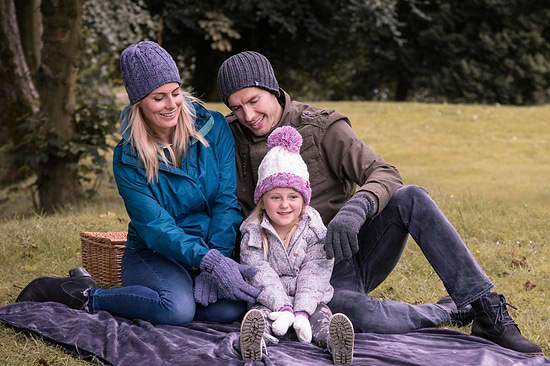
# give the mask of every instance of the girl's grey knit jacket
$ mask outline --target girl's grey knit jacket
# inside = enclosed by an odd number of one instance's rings
[[[319,214],[314,208],[307,206],[286,251],[281,240],[265,214],[262,220],[261,227],[256,217],[250,217],[245,220],[240,228],[242,235],[240,255],[241,263],[254,266],[260,270],[249,283],[262,290],[256,301],[276,312],[285,305],[291,305],[295,311],[305,311],[311,316],[320,302],[328,303],[332,298],[334,291],[330,283],[334,260],[327,260],[324,248],[324,241],[326,234],[326,229]],[[261,231],[262,227],[265,232],[268,243],[268,256],[265,260]]]

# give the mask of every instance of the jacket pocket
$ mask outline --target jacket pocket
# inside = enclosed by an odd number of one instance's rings
[[[319,148],[317,144],[315,143],[313,135],[304,135],[303,138],[302,148],[300,153],[305,162],[307,166],[310,177],[310,182],[311,188],[325,181],[326,177],[323,173],[323,166],[324,166]]]

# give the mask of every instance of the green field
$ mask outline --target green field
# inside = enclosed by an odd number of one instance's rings
[[[534,107],[519,107],[431,104],[350,102],[323,102],[316,105],[336,109],[349,116],[356,132],[369,146],[398,168],[406,184],[415,184],[425,187],[460,233],[471,251],[497,287],[496,291],[505,294],[507,301],[519,308],[509,310],[524,335],[541,345],[545,354],[550,356],[550,260],[550,106]],[[70,268],[80,265],[80,250],[79,233],[85,231],[126,231],[128,218],[111,179],[105,179],[97,197],[49,216],[34,215],[30,210],[32,206],[25,191],[10,193],[9,200],[0,206],[0,306],[13,303],[19,292],[31,279],[43,275],[65,276]],[[411,239],[394,273],[372,294],[380,298],[418,303],[433,302],[445,295],[444,287]],[[0,326],[0,358],[10,365],[64,365],[87,364],[35,339],[15,333],[12,329]],[[224,105],[209,104],[210,108],[228,112]],[[523,286],[530,280],[537,286],[529,290]],[[0,190],[0,202],[9,194]],[[468,333],[470,328],[453,328]]]

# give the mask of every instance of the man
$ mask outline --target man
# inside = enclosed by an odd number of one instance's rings
[[[521,335],[517,326],[508,313],[504,296],[490,292],[494,286],[479,266],[455,230],[425,190],[416,186],[403,186],[398,170],[367,147],[354,133],[347,117],[333,110],[325,110],[293,100],[279,86],[270,63],[263,55],[255,52],[242,52],[227,59],[218,70],[218,86],[221,99],[233,112],[226,117],[235,138],[239,203],[246,217],[254,207],[253,194],[257,179],[258,166],[268,150],[267,137],[275,127],[290,125],[297,129],[303,137],[301,154],[308,167],[312,191],[311,205],[319,211],[328,229],[325,246],[328,258],[336,258],[331,283],[335,289],[333,300],[328,304],[333,312],[342,312],[352,320],[355,330],[359,332],[401,333],[451,322],[464,325],[473,319],[472,334],[488,339],[504,347],[530,354],[542,354],[541,348]],[[411,305],[403,302],[381,301],[367,295],[374,289],[392,272],[400,257],[410,233],[442,281],[450,296],[442,299],[436,304]],[[355,185],[360,187],[355,193]]]

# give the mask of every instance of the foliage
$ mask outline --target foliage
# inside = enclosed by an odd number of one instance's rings
[[[184,81],[208,100],[217,101],[215,75],[220,63],[231,54],[246,50],[255,50],[264,54],[271,60],[281,85],[296,97],[319,100],[334,99],[385,99],[514,104],[541,104],[550,101],[550,33],[547,20],[550,16],[550,3],[540,0],[527,3],[519,0],[446,1],[438,0],[333,0],[292,2],[261,0],[252,1],[222,0],[201,1],[177,0],[164,1],[147,0],[148,5],[164,19],[163,39],[171,52],[180,56],[181,66],[187,69],[188,76]]]
[[[306,95],[320,94],[317,99],[331,95],[334,84],[322,82],[319,86],[310,76],[316,73],[326,75],[335,68],[333,64],[356,58],[356,49],[348,47],[365,29],[372,30],[376,22],[398,40],[397,21],[393,13],[378,0],[352,0],[287,2],[264,0],[257,1],[217,0],[205,2],[183,0],[161,1],[148,0],[153,11],[162,15],[165,23],[163,39],[172,53],[181,55],[181,66],[191,69],[192,79],[183,81],[193,86],[199,95],[205,95],[207,100],[219,100],[216,93],[212,93],[209,88],[216,88],[215,79],[217,67],[231,54],[246,50],[255,50],[267,56],[273,64],[280,83],[287,89]],[[358,36],[354,38],[349,37],[354,31]]]
[[[360,42],[358,59],[364,59],[363,68],[353,68],[358,71],[351,76],[349,89],[338,93],[346,99],[351,99],[357,96],[372,98],[376,93],[368,93],[377,90],[387,89],[389,98],[400,100],[441,101],[474,103],[529,104],[543,104],[550,101],[550,29],[547,22],[550,17],[550,3],[543,1],[524,2],[519,0],[483,0],[451,1],[431,0],[410,2],[399,0],[392,14],[398,22],[398,42],[393,42],[395,36],[379,27],[369,34]]]
[[[425,81],[432,87],[435,94],[440,94],[452,101],[511,104],[521,105],[546,103],[550,101],[550,31],[548,21],[550,17],[550,3],[546,1],[496,0],[472,1],[440,1],[436,14],[433,14],[434,24],[423,35],[425,43],[438,50],[438,53],[427,54],[426,61],[437,60],[436,72]]]

